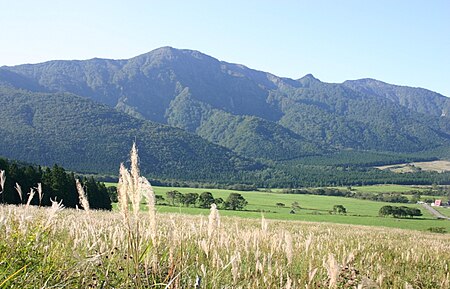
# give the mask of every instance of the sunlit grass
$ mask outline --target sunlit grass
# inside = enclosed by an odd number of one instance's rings
[[[201,210],[201,215],[160,213],[169,207],[159,207],[157,217],[157,232],[154,240],[149,229],[150,217],[144,213],[139,214],[140,237],[137,249],[138,256],[130,255],[127,249],[128,229],[124,227],[123,216],[116,212],[110,212],[63,210],[49,222],[49,208],[0,206],[0,284],[5,288],[194,288],[197,282],[203,288],[327,288],[335,280],[337,288],[355,288],[359,284],[366,288],[405,288],[405,284],[418,288],[449,288],[450,257],[446,252],[450,246],[450,235],[375,227],[274,220],[257,218],[226,217],[229,212],[220,211],[220,221],[208,235],[208,210]],[[135,272],[129,269],[130,258],[138,265]],[[140,285],[136,286],[136,273],[140,278]],[[199,209],[180,208],[181,212]],[[336,270],[327,270],[332,264]]]

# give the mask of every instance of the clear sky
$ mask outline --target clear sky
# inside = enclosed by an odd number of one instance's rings
[[[71,1],[51,0],[0,0],[0,66],[42,62],[55,59],[87,59],[96,57],[120,59],[129,58],[163,46],[197,50],[224,61],[243,64],[251,68],[270,72],[283,77],[299,78],[310,72],[324,82],[341,82],[345,80],[369,77],[396,84],[423,87],[450,96],[450,0],[314,0],[304,1],[272,0],[225,0],[221,1],[207,0],[118,1],[82,0]]]

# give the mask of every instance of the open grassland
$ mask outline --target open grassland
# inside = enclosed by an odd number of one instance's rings
[[[389,193],[393,192],[398,193],[403,193],[413,191],[420,191],[426,189],[422,187],[412,186],[403,185],[387,184],[381,184],[381,185],[359,186],[355,186],[351,187],[353,191],[354,190],[360,192],[381,193]],[[347,187],[338,187],[338,188],[343,190],[347,189]]]
[[[390,170],[394,172],[400,173],[413,172],[418,170],[419,169],[425,171],[432,171],[441,172],[450,171],[450,161],[444,160],[440,160],[436,161],[422,162],[418,162],[399,164],[385,166],[381,166],[377,167],[378,169],[385,170]]]
[[[426,230],[433,227],[443,227],[448,232],[450,232],[450,221],[438,220],[420,205],[414,204],[406,204],[407,206],[421,209],[423,216],[412,219],[406,218],[379,217],[378,213],[380,208],[386,205],[394,205],[401,206],[405,204],[397,204],[340,197],[307,195],[283,194],[276,190],[272,192],[250,191],[242,191],[218,189],[191,188],[169,187],[153,187],[156,194],[166,198],[166,192],[176,190],[184,194],[189,193],[196,193],[200,194],[206,191],[211,192],[215,198],[221,198],[225,200],[231,192],[237,192],[243,195],[249,204],[246,206],[244,211],[222,211],[222,214],[228,216],[236,216],[246,218],[261,218],[261,211],[266,219],[290,220],[294,220],[318,222],[325,222],[374,226],[379,226],[417,230]],[[178,213],[196,215],[207,215],[209,210],[205,209],[181,206],[171,206],[157,205],[157,211],[161,213]],[[375,193],[386,192],[404,192],[411,191],[412,187],[408,186],[394,185],[379,185],[375,186],[353,187],[363,192],[371,192]],[[329,214],[334,205],[342,205],[348,210],[346,215]],[[292,202],[298,202],[301,208],[297,210],[295,214],[290,214]],[[278,207],[276,203],[283,203],[286,207]],[[142,205],[142,210],[146,210],[146,206]],[[107,185],[117,185],[114,183],[107,183]]]
[[[434,209],[438,211],[445,216],[450,217],[450,207],[433,207]]]
[[[433,227],[443,227],[450,233],[450,221],[437,220],[426,210],[424,210],[422,206],[414,204],[407,204],[407,206],[420,208],[424,216],[412,219],[407,218],[401,219],[397,219],[389,217],[380,217],[378,214],[380,207],[387,205],[406,205],[371,201],[340,197],[324,196],[269,193],[257,191],[238,191],[249,202],[244,211],[221,211],[222,214],[228,216],[235,216],[247,218],[261,218],[261,211],[267,219],[310,221],[317,222],[325,222],[374,226],[381,226],[408,229],[423,230]],[[155,194],[165,197],[167,191],[176,190],[182,193],[201,193],[207,191],[211,192],[216,199],[220,197],[225,200],[232,191],[217,189],[183,188],[167,187],[154,187]],[[167,206],[157,206],[157,211],[167,213],[200,214],[207,215],[210,210],[181,206],[177,207]],[[333,207],[338,204],[342,205],[348,210],[346,215],[329,214]],[[295,214],[290,214],[292,202],[298,202],[301,208],[297,210]],[[276,203],[283,203],[286,207],[278,207]],[[146,206],[142,206],[142,210],[146,210]]]
[[[150,216],[141,212],[132,223],[125,221],[133,217],[114,212],[81,211],[19,206],[0,206],[0,288],[403,288],[450,288],[450,277],[449,234],[434,234],[416,231],[322,223],[224,217],[222,212],[208,216],[176,214],[157,214],[155,228]]]

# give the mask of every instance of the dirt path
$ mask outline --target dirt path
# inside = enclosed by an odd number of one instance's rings
[[[425,203],[421,205],[437,218],[439,219],[443,219],[450,220],[450,218],[442,214],[429,205]]]

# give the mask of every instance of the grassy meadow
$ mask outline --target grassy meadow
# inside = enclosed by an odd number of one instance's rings
[[[217,189],[187,188],[169,187],[154,187],[155,194],[165,197],[167,191],[177,190],[182,193],[196,193],[200,194],[206,191],[211,192],[216,199],[220,197],[225,200],[231,192],[237,192],[243,195],[249,204],[246,206],[244,211],[236,211],[222,210],[221,214],[225,216],[234,216],[246,218],[261,218],[261,211],[266,219],[292,220],[349,224],[372,226],[379,226],[417,230],[426,230],[432,227],[443,227],[448,232],[450,232],[450,222],[448,221],[435,219],[430,213],[421,206],[416,204],[407,204],[405,206],[415,207],[421,209],[423,216],[421,217],[398,219],[390,217],[382,217],[378,216],[378,212],[381,207],[387,205],[405,205],[364,200],[350,198],[326,196],[283,194],[276,191],[272,192],[250,191],[241,191]],[[176,213],[196,215],[200,214],[205,215],[209,214],[209,210],[205,209],[181,206],[174,207],[170,206],[159,205],[156,210],[160,213]],[[402,192],[410,191],[412,187],[395,185],[377,186],[355,187],[355,189],[367,192],[387,192],[391,191]],[[343,205],[347,210],[347,215],[329,214],[333,207],[338,204]],[[291,205],[294,201],[298,202],[301,208],[294,214],[290,214],[291,209]],[[278,207],[276,203],[283,203],[286,207]],[[146,206],[142,205],[142,210],[146,210]],[[117,185],[109,183],[108,185]]]
[[[177,190],[182,193],[210,191],[214,196],[226,200],[229,194],[237,191],[160,187],[152,188],[147,179],[139,174],[137,150],[133,144],[130,169],[120,166],[118,201],[113,211],[90,210],[87,195],[80,184],[77,188],[83,210],[66,209],[54,200],[50,208],[26,205],[0,205],[0,288],[166,288],[304,288],[308,289],[319,288],[450,288],[450,282],[450,234],[438,233],[450,230],[449,221],[436,220],[424,209],[422,218],[408,219],[383,218],[378,216],[379,207],[389,204],[341,197],[283,194],[279,192],[240,192],[249,203],[244,211],[218,210],[214,204],[208,209],[185,207],[155,206],[157,195],[165,196],[167,191]],[[342,205],[348,210],[346,215],[330,214],[334,205]],[[290,214],[292,202],[298,202],[301,208]],[[435,233],[427,232],[427,228],[435,228]]]
[[[435,209],[445,216],[450,217],[450,208],[448,207],[432,207]]]
[[[141,212],[135,215],[116,212],[86,211],[67,209],[18,206],[0,206],[0,288],[403,288],[450,288],[450,257],[447,252],[450,245],[450,235],[384,228],[336,224],[230,217],[224,216],[224,212],[211,210],[211,215],[157,214],[153,222],[151,215]]]

